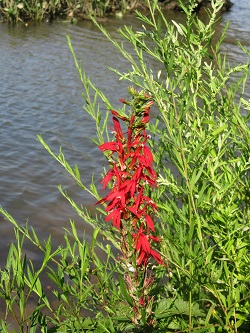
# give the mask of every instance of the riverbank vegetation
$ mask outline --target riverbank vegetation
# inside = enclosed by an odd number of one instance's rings
[[[87,19],[91,16],[102,18],[109,15],[113,15],[116,13],[123,15],[128,12],[134,11],[136,9],[143,10],[148,9],[147,1],[143,0],[0,0],[0,19],[4,22],[16,23],[21,22],[26,23],[29,21],[41,21],[46,20],[51,21],[57,17],[69,18],[74,23],[78,18]],[[158,3],[162,8],[176,10],[181,8],[177,0],[159,0]],[[196,0],[196,10],[202,6],[206,6],[210,4],[211,0]],[[225,0],[223,5],[225,9],[229,9],[231,5],[230,0]]]
[[[62,150],[58,153],[53,152],[40,135],[39,140],[51,156],[59,162],[80,187],[94,198],[97,210],[96,214],[91,213],[81,204],[76,203],[60,185],[60,191],[82,219],[93,227],[93,234],[90,242],[77,230],[72,220],[65,233],[64,244],[55,249],[53,245],[53,236],[44,241],[40,239],[31,225],[21,226],[1,207],[1,212],[14,227],[17,242],[11,244],[5,267],[0,270],[0,300],[5,303],[5,318],[0,318],[0,332],[11,332],[10,316],[16,320],[19,332],[87,332],[128,333],[167,332],[248,333],[250,325],[250,182],[250,133],[249,129],[250,103],[244,96],[244,90],[249,78],[249,50],[240,46],[247,59],[245,63],[230,65],[221,50],[226,31],[214,41],[214,26],[223,1],[214,1],[206,25],[193,14],[195,3],[191,0],[188,6],[183,6],[187,21],[181,24],[167,21],[156,1],[152,4],[148,1],[150,16],[137,12],[137,17],[142,23],[142,29],[135,31],[129,25],[119,29],[120,36],[132,45],[133,55],[124,46],[128,44],[115,41],[99,23],[94,22],[132,66],[123,73],[113,69],[120,79],[128,81],[128,92],[121,91],[120,107],[115,108],[80,66],[69,37],[68,41],[83,88],[84,108],[96,127],[95,143],[101,148],[96,157],[97,164],[103,153],[108,160],[102,178],[102,186],[107,189],[101,192],[93,174],[91,186],[87,186],[81,178],[79,168],[66,160]],[[30,241],[41,254],[41,265],[36,268],[23,249],[24,241]],[[43,283],[45,273],[50,281],[49,289]],[[32,310],[27,305],[32,301]],[[154,117],[150,116],[154,107]]]

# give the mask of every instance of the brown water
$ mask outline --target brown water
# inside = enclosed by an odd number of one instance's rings
[[[91,234],[90,229],[80,221],[58,190],[56,185],[61,184],[80,203],[91,208],[95,201],[88,194],[80,191],[63,169],[43,148],[36,138],[36,134],[41,134],[54,151],[58,152],[60,146],[62,146],[66,156],[72,164],[78,163],[85,184],[89,185],[92,172],[96,173],[96,183],[100,180],[100,173],[105,162],[101,154],[91,140],[95,135],[95,125],[82,109],[81,86],[65,36],[70,35],[78,58],[82,60],[82,67],[103,92],[117,105],[119,98],[124,96],[128,83],[119,81],[115,75],[107,69],[110,66],[126,71],[127,63],[96,27],[90,22],[79,22],[76,26],[62,21],[51,24],[45,24],[13,27],[4,24],[0,25],[0,123],[1,127],[0,136],[0,205],[12,215],[23,225],[27,219],[42,238],[52,233],[54,242],[59,244],[63,236],[62,227],[69,227],[69,218],[76,219],[78,227],[86,231],[87,235]],[[227,38],[222,50],[227,53],[230,61],[237,63],[244,61],[246,57],[235,43],[240,42],[250,48],[250,5],[249,0],[236,0],[232,10],[224,15],[217,25],[218,36],[226,22],[230,22]],[[0,267],[4,265],[8,248],[13,236],[12,227],[8,222],[0,218]],[[105,26],[112,36],[118,38],[117,29],[125,24],[140,28],[141,23],[132,16],[121,19],[110,20]],[[182,19],[181,14],[171,13],[172,17],[177,21]],[[30,250],[30,258],[39,259],[39,255]],[[245,94],[250,99],[250,87]]]

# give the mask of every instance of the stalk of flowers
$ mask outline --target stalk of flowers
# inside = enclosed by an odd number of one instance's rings
[[[112,109],[113,119],[113,132],[115,137],[115,141],[103,143],[99,147],[100,150],[109,152],[108,156],[110,168],[102,181],[104,189],[112,181],[112,187],[109,193],[96,204],[107,203],[106,210],[108,214],[105,220],[110,222],[119,230],[122,235],[126,235],[129,230],[131,232],[132,240],[132,246],[136,253],[136,265],[146,267],[148,261],[152,256],[159,264],[165,265],[159,253],[152,248],[152,243],[160,243],[160,238],[154,235],[155,231],[154,223],[151,216],[157,209],[156,205],[151,198],[146,195],[146,186],[152,187],[156,186],[156,174],[152,166],[153,160],[153,156],[149,148],[146,144],[149,137],[146,132],[146,125],[149,121],[150,107],[153,103],[151,96],[144,92],[137,92],[134,88],[129,88],[129,92],[132,94],[133,98],[131,102],[120,99],[121,102],[132,107],[132,111],[130,116],[126,116]],[[120,121],[124,121],[128,128],[124,134],[121,127]],[[122,252],[127,250],[131,251],[126,241]]]
[[[152,216],[157,210],[157,206],[147,194],[148,187],[153,188],[156,184],[156,174],[152,166],[153,162],[153,155],[146,143],[150,137],[146,132],[146,126],[150,118],[150,107],[153,103],[151,96],[144,92],[139,92],[132,88],[128,88],[133,98],[130,102],[120,99],[121,102],[131,107],[131,111],[129,117],[123,113],[111,110],[113,117],[113,131],[115,140],[111,142],[105,142],[99,146],[100,150],[104,152],[109,160],[110,168],[102,180],[104,189],[111,182],[111,189],[107,195],[97,202],[97,204],[106,204],[106,208],[107,215],[105,220],[117,228],[121,236],[120,248],[122,255],[121,259],[127,271],[124,276],[129,294],[133,300],[134,306],[133,311],[134,315],[133,319],[134,323],[138,323],[138,319],[142,317],[140,311],[147,311],[148,323],[152,321],[151,319],[153,298],[149,296],[149,292],[154,280],[149,272],[147,272],[150,259],[154,259],[159,265],[165,265],[159,253],[152,246],[160,242],[160,237],[155,235],[155,227]],[[124,133],[121,126],[121,121],[126,124],[127,129]]]

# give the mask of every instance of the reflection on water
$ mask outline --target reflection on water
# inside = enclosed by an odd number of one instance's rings
[[[0,171],[0,204],[22,224],[28,219],[42,238],[52,233],[55,242],[59,243],[62,239],[62,227],[69,227],[69,218],[76,218],[79,227],[86,228],[76,217],[57,189],[57,184],[63,184],[69,193],[73,193],[75,199],[90,208],[96,200],[82,193],[60,166],[48,154],[36,139],[36,134],[41,134],[50,146],[57,152],[62,145],[66,156],[73,164],[78,163],[85,184],[89,184],[92,172],[96,171],[97,181],[105,160],[90,139],[95,136],[95,124],[82,110],[81,86],[65,36],[70,36],[78,58],[82,60],[83,68],[98,86],[111,100],[115,105],[119,105],[118,99],[124,96],[128,83],[118,81],[116,76],[108,70],[109,66],[125,71],[128,64],[91,22],[81,22],[77,25],[71,25],[66,22],[55,22],[51,25],[45,24],[13,27],[6,25],[0,25],[0,73],[1,77],[0,94],[1,101],[0,108],[0,152],[1,156]],[[223,29],[226,21],[230,21],[228,36],[222,50],[228,53],[230,61],[242,62],[246,58],[235,44],[238,40],[249,47],[249,32],[250,8],[247,0],[237,0],[232,10],[224,15],[217,25],[218,33]],[[0,265],[4,264],[9,243],[13,238],[12,227],[5,221],[0,218],[0,228],[1,232],[0,245],[2,250],[0,254]],[[111,20],[105,26],[113,37],[121,38],[116,33],[117,28],[125,24],[140,27],[141,23],[131,15],[122,20]],[[173,17],[177,22],[181,14],[173,13]],[[92,232],[87,228],[87,235]]]

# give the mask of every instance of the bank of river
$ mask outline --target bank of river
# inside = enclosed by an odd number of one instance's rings
[[[28,219],[30,224],[35,227],[41,237],[45,237],[51,233],[55,242],[60,243],[63,234],[62,227],[69,227],[69,218],[76,218],[79,228],[86,229],[89,236],[91,231],[79,221],[72,210],[59,193],[56,185],[60,184],[80,202],[85,206],[93,207],[94,200],[78,188],[59,165],[47,153],[36,139],[36,134],[41,134],[51,147],[57,152],[62,145],[66,156],[72,164],[78,163],[85,184],[90,184],[92,172],[96,172],[96,183],[100,180],[100,173],[105,162],[101,154],[91,140],[95,135],[95,126],[92,121],[82,110],[81,86],[65,37],[70,35],[78,58],[82,60],[83,68],[103,92],[117,105],[119,98],[124,96],[128,83],[118,81],[116,76],[107,69],[108,66],[126,70],[127,63],[91,22],[84,21],[72,26],[67,22],[56,21],[52,23],[31,24],[27,27],[21,25],[14,27],[0,24],[0,75],[1,79],[0,92],[0,154],[1,158],[0,169],[0,204],[6,209],[22,224]],[[219,35],[226,22],[230,21],[229,32],[222,50],[228,54],[230,61],[238,63],[244,60],[245,56],[236,44],[240,40],[244,46],[250,47],[249,37],[250,27],[247,23],[250,19],[250,8],[248,0],[237,0],[230,12],[224,14],[217,26],[217,34]],[[0,218],[0,248],[0,266],[4,264],[9,243],[13,238],[12,228],[9,223]],[[140,28],[140,23],[132,16],[128,16],[121,20],[113,19],[104,25],[111,35],[118,38],[117,28],[125,24]],[[182,19],[181,13],[168,13],[177,21]],[[30,250],[30,256],[36,258],[37,254]],[[248,86],[246,96],[250,99],[250,89]]]
[[[31,21],[41,22],[47,20],[51,22],[58,17],[68,17],[72,22],[76,22],[79,17],[89,20],[89,14],[101,20],[106,20],[107,16],[121,16],[126,13],[130,13],[137,9],[140,10],[148,10],[148,6],[147,1],[142,0],[132,1],[108,1],[104,3],[99,1],[90,1],[76,2],[72,0],[65,1],[61,0],[49,2],[38,0],[34,1],[31,3],[26,2],[2,0],[0,3],[0,22],[8,22],[16,24],[21,22],[25,24]],[[158,2],[161,7],[162,8],[170,10],[180,10],[180,6],[177,0],[159,0]],[[211,7],[211,0],[196,0],[197,5],[195,9],[197,11],[205,7]],[[224,0],[223,10],[228,10],[232,5],[231,0]],[[188,0],[184,0],[184,4],[188,5]]]

